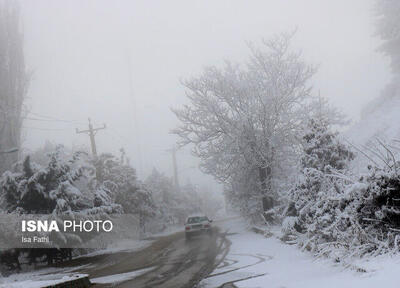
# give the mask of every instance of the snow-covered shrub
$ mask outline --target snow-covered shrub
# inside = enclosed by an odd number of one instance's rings
[[[306,226],[306,235],[298,243],[320,255],[334,256],[338,260],[351,256],[375,255],[388,252],[398,252],[400,241],[399,235],[400,231],[400,206],[398,202],[400,191],[400,174],[392,167],[381,168],[371,167],[369,173],[354,183],[344,185],[340,193],[332,192],[318,198],[316,205],[314,223]]]
[[[298,235],[298,229],[299,231],[298,224],[298,217],[294,216],[288,216],[283,219],[282,226],[281,231],[282,229],[283,236],[281,240],[289,244],[296,243],[296,242]]]
[[[58,146],[53,152],[48,153],[48,159],[43,166],[32,162],[28,155],[22,163],[16,163],[12,171],[6,171],[0,178],[0,201],[2,210],[7,213],[28,214],[50,214],[58,220],[62,217],[85,215],[85,217],[96,217],[107,214],[122,212],[122,207],[114,202],[107,194],[107,185],[103,183],[97,187],[91,185],[94,171],[89,158],[85,153],[77,152],[72,154],[66,153],[62,146]],[[63,234],[57,233],[58,240],[71,247],[82,240],[78,235],[65,233]],[[35,259],[42,256],[51,256],[48,249],[24,249],[23,251],[29,259]]]
[[[312,122],[311,128],[305,136],[305,146],[302,164],[301,178],[290,192],[292,202],[286,210],[287,216],[282,229],[284,241],[295,241],[303,248],[311,251],[318,255],[324,255],[332,257],[339,261],[350,256],[362,256],[368,254],[378,254],[393,251],[399,252],[400,236],[400,169],[394,152],[390,150],[390,146],[378,141],[385,153],[378,151],[372,151],[384,163],[383,167],[369,166],[368,173],[353,181],[354,177],[348,176],[347,165],[353,158],[353,153],[336,139],[322,123]]]
[[[21,165],[17,163],[14,172],[6,171],[0,179],[0,184],[2,188],[2,203],[7,212],[12,212],[17,211],[23,214],[48,214],[59,211],[64,211],[77,208],[80,204],[85,205],[83,201],[79,201],[80,196],[82,196],[81,192],[72,184],[82,176],[82,171],[81,167],[73,167],[77,160],[75,157],[67,161],[60,159],[60,148],[50,155],[50,161],[46,167],[42,167],[31,162],[30,158],[28,155]]]
[[[299,245],[306,249],[314,251],[321,251],[321,245],[337,241],[339,236],[341,227],[346,220],[342,219],[343,213],[343,198],[348,179],[344,174],[348,163],[354,158],[354,154],[344,145],[337,138],[337,134],[330,132],[328,123],[322,119],[313,119],[310,122],[303,138],[304,142],[303,147],[304,154],[301,160],[301,174],[299,180],[290,192],[290,202],[286,211],[288,219],[284,219],[284,240],[288,239],[292,240],[297,237]]]
[[[96,176],[93,180],[93,185],[96,191],[95,198],[96,206],[101,206],[101,203],[115,203],[123,207],[125,213],[137,214],[141,214],[141,208],[139,204],[131,199],[138,198],[143,200],[143,206],[147,205],[145,199],[149,199],[141,196],[142,192],[142,186],[143,186],[137,178],[135,169],[128,164],[124,163],[123,158],[119,159],[115,156],[109,153],[100,154],[96,159],[93,160]]]
[[[398,251],[400,242],[400,173],[396,166],[400,163],[393,163],[394,165],[382,168],[374,167],[370,167],[370,172],[368,176],[363,179],[367,185],[365,189],[360,189],[357,195],[358,204],[356,208],[359,224],[365,232],[365,239],[370,245],[370,250],[374,250],[377,253],[392,250]]]
[[[7,212],[17,212],[21,214],[44,214],[67,215],[73,213],[86,213],[91,214],[89,211],[95,207],[102,207],[106,210],[111,207],[112,211],[116,212],[121,209],[106,193],[110,194],[110,185],[103,183],[97,187],[92,187],[90,183],[92,182],[93,174],[89,159],[85,153],[76,152],[71,155],[65,154],[62,146],[58,146],[56,150],[48,154],[49,159],[48,163],[44,166],[32,163],[28,155],[22,163],[17,163],[13,171],[7,171],[0,177],[1,195],[1,203]]]

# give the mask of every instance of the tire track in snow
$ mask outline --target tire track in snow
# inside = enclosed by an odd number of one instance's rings
[[[229,234],[227,230],[225,233],[220,233],[221,237],[221,242],[220,249],[222,255],[221,259],[216,264],[214,269],[219,270],[233,266],[240,261],[236,259],[232,259],[227,257],[230,250],[231,241],[225,236],[235,234],[237,233],[230,233]],[[264,255],[260,253],[254,254],[249,254],[233,253],[228,256],[236,256],[249,257],[257,259],[254,263],[249,264],[227,270],[219,272],[209,274],[205,279],[209,279],[215,277],[232,273],[251,267],[258,265],[266,261],[274,259],[269,255]],[[251,279],[267,275],[269,273],[263,273],[259,274],[246,276],[240,278],[225,282],[216,287],[220,288],[232,288],[236,287],[234,283]],[[225,247],[222,246],[226,243]]]
[[[270,260],[274,257],[271,256],[263,257],[257,255],[245,254],[230,254],[232,255],[252,257],[257,259],[259,260],[254,263],[250,264],[235,268],[221,272],[208,275],[206,278],[209,278],[225,274],[240,270],[246,268],[254,266],[266,261],[266,259]],[[236,261],[235,263],[239,262],[236,260],[231,260],[232,261]],[[231,259],[227,259],[229,260]]]

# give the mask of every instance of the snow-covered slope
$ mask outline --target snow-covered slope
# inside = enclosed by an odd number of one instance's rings
[[[345,134],[348,139],[358,144],[366,144],[367,142],[375,137],[381,137],[390,140],[396,138],[400,138],[400,76],[397,81],[394,81],[385,89],[379,97],[369,103],[363,110],[361,120],[350,128]]]
[[[383,90],[381,95],[369,103],[363,110],[360,121],[352,126],[346,131],[343,134],[344,138],[364,150],[361,146],[365,145],[370,146],[377,143],[376,139],[378,138],[386,142],[390,142],[394,140],[400,140],[400,76],[393,79],[392,83]],[[362,156],[360,152],[354,164],[359,167],[365,167],[368,159]]]

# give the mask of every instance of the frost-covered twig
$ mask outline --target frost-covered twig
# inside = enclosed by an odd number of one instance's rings
[[[349,140],[345,139],[346,142],[355,149],[359,152],[365,157],[375,164],[378,168],[379,166],[379,164],[375,161],[367,154],[355,145],[350,142]]]
[[[376,140],[390,155],[392,159],[393,163],[393,167],[395,171],[396,175],[397,173],[396,160],[394,155],[390,149],[381,141],[377,138],[376,139]]]

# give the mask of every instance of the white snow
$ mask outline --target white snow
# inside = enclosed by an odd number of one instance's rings
[[[22,281],[14,282],[9,282],[2,284],[0,284],[0,288],[39,288],[58,284],[69,281],[74,280],[88,276],[89,275],[83,274],[72,274],[68,275],[60,274],[53,274],[49,275],[43,275],[34,277],[31,279]]]
[[[66,273],[72,270],[77,271],[85,266],[81,266],[68,269],[62,269],[52,268],[18,274],[14,274],[8,277],[0,278],[0,288],[38,288],[53,285],[87,276],[87,274],[71,273]],[[110,283],[114,284],[133,279],[155,268],[151,267],[149,268],[143,269],[125,273],[117,274],[101,277],[90,279],[91,283],[104,284]]]
[[[238,288],[262,287],[279,288],[283,287],[308,288],[334,287],[349,288],[372,288],[381,287],[390,288],[399,287],[398,275],[400,260],[399,256],[394,257],[384,256],[372,259],[357,261],[353,267],[344,267],[340,264],[335,264],[330,260],[313,258],[310,253],[301,251],[295,246],[285,244],[275,237],[266,238],[262,235],[251,232],[246,229],[246,224],[240,220],[234,220],[219,225],[233,234],[227,236],[232,243],[229,252],[224,262],[206,279],[202,281],[200,287],[213,288],[232,281]],[[357,272],[357,267],[367,270],[367,272]]]
[[[102,277],[94,278],[90,280],[92,284],[109,284],[107,283],[115,284],[133,279],[154,269],[155,268],[152,267],[148,268],[124,273],[111,275]]]
[[[43,287],[47,283],[51,283],[47,285],[50,285],[58,281],[66,281],[69,277],[73,279],[77,276],[82,277],[87,275],[77,272],[77,271],[90,266],[88,263],[87,265],[83,265],[74,267],[62,268],[54,268],[54,267],[35,270],[22,273],[11,274],[10,276],[6,277],[0,277],[0,288],[6,288],[35,287]]]

